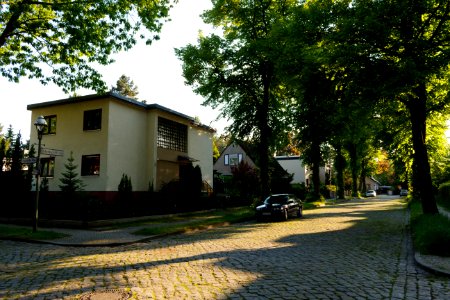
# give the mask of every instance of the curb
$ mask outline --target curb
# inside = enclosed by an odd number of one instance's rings
[[[430,263],[428,260],[419,253],[417,251],[414,255],[414,259],[416,263],[417,264],[424,269],[428,271],[437,275],[450,277],[450,271],[446,270],[445,269],[440,267],[435,264]],[[432,259],[433,259],[433,256],[426,256]]]
[[[122,242],[116,242],[104,243],[92,244],[70,243],[62,243],[50,241],[42,240],[29,239],[13,237],[8,237],[0,238],[0,240],[7,240],[11,241],[28,243],[35,244],[43,244],[59,246],[64,247],[76,247],[80,248],[97,247],[111,247],[124,246],[143,242],[147,242],[151,240],[160,238],[171,235],[178,234],[180,233],[171,233],[169,234],[165,234],[152,236],[140,239],[130,241]]]
[[[209,225],[204,227],[196,228],[188,230],[180,230],[169,233],[162,234],[150,236],[143,238],[138,239],[124,242],[114,242],[93,244],[71,243],[63,243],[51,241],[41,240],[29,239],[14,237],[6,237],[0,238],[0,240],[7,240],[21,242],[39,244],[43,244],[59,246],[64,247],[76,247],[80,248],[97,247],[113,247],[131,245],[137,243],[147,242],[153,240],[170,236],[178,235],[190,232],[197,231],[203,231],[219,227],[229,226],[233,224],[249,222],[249,220],[243,220],[239,222],[223,222]]]

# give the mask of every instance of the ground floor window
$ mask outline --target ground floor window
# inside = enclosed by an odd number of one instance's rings
[[[41,158],[40,161],[40,169],[41,167],[40,173],[41,177],[54,177],[54,173],[55,159],[54,157],[49,157],[47,158]]]
[[[98,175],[100,175],[100,154],[96,154],[92,155],[83,155],[82,157],[81,172],[81,176]]]

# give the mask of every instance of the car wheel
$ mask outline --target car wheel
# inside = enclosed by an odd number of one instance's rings
[[[302,207],[299,207],[297,213],[297,217],[300,218],[303,216]]]

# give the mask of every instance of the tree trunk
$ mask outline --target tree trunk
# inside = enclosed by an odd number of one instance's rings
[[[437,206],[433,192],[431,175],[426,144],[426,97],[427,97],[425,84],[421,83],[416,89],[416,97],[409,99],[407,106],[409,110],[412,130],[412,135],[414,154],[413,182],[415,191],[422,203],[422,210],[424,214],[437,214],[438,212]]]
[[[313,141],[312,146],[312,154],[311,152],[312,160],[312,176],[313,190],[313,194],[314,200],[320,200],[320,166],[321,158],[320,145],[317,141]]]
[[[260,141],[259,145],[260,159],[260,165],[261,195],[263,199],[269,195],[270,195],[270,188],[269,165],[269,140],[270,136],[269,117],[270,89],[271,73],[271,68],[270,64],[265,62],[262,75],[263,81],[263,95],[262,104],[259,109],[259,119]]]
[[[356,145],[352,143],[348,145],[348,149],[350,156],[350,163],[352,178],[352,196],[354,197],[358,197],[358,190],[357,186],[358,180],[357,153]]]
[[[343,174],[345,166],[345,159],[342,154],[342,148],[340,145],[335,147],[336,153],[336,160],[335,165],[336,171],[337,189],[338,199],[345,199],[344,175]]]
[[[364,159],[361,164],[360,181],[360,191],[364,194],[366,193],[367,189],[366,185],[367,169],[367,159]]]
[[[6,21],[6,26],[2,27],[4,28],[0,35],[0,47],[1,49],[5,45],[8,38],[14,34],[14,33],[20,25],[19,23],[19,19],[24,12],[31,1],[29,0],[24,0],[15,4],[14,8],[11,8],[11,14],[7,22]]]

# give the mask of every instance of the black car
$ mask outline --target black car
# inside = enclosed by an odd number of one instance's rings
[[[303,203],[297,198],[291,194],[275,194],[270,196],[265,199],[263,204],[256,207],[256,217],[258,221],[264,218],[275,218],[279,219],[286,220],[291,216],[301,217],[303,212]]]

